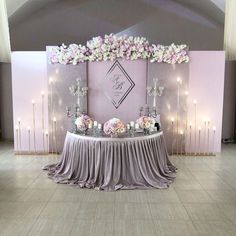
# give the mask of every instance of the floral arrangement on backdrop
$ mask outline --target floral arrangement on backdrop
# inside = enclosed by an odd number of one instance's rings
[[[87,41],[86,45],[76,44],[71,44],[67,47],[64,43],[60,46],[51,48],[49,59],[49,63],[58,63],[66,65],[67,64],[71,64],[76,65],[83,62],[90,61],[101,61],[114,60],[119,58],[129,60],[148,59],[152,62],[167,63],[172,64],[181,63],[185,63],[189,62],[188,49],[187,45],[183,44],[179,45],[173,44],[166,46],[155,44],[150,45],[148,41],[145,37],[122,36],[118,36],[112,34],[102,37],[100,36],[92,38],[91,40]]]
[[[153,118],[146,116],[142,116],[138,118],[136,122],[137,122],[142,129],[149,129],[153,127],[154,127],[155,123],[155,120]]]
[[[93,120],[87,115],[82,115],[78,117],[75,122],[76,126],[77,126],[78,130],[83,131],[87,130],[90,123],[92,126]]]
[[[113,118],[111,119],[106,122],[105,121],[103,132],[104,130],[104,133],[108,135],[113,135],[111,134],[117,135],[125,132],[125,127],[124,123],[119,119],[117,118]]]

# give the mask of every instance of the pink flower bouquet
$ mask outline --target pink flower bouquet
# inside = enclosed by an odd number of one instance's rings
[[[82,115],[80,116],[76,119],[75,123],[78,129],[78,130],[83,131],[87,130],[90,123],[91,125],[93,121],[92,120],[88,115]]]
[[[106,122],[105,121],[104,128],[104,133],[110,135],[117,135],[121,133],[124,133],[125,131],[125,126],[121,121],[121,120],[117,118],[113,118],[111,119]]]
[[[146,116],[140,116],[142,117],[138,118],[136,122],[138,123],[141,128],[146,129],[151,129],[149,128],[154,127],[155,121],[153,118]]]

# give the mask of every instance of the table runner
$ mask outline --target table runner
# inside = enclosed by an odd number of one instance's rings
[[[127,189],[166,188],[174,181],[176,169],[171,163],[169,159],[165,143],[164,137],[162,132],[144,136],[136,137],[119,138],[91,137],[78,135],[68,132],[67,133],[61,158],[58,163],[45,166],[43,169],[48,171],[48,176],[58,183],[64,183],[78,185],[81,187],[92,188],[109,191],[121,189]]]

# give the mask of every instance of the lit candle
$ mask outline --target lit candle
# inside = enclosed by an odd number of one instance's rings
[[[130,130],[130,124],[127,124],[126,126],[127,130]]]
[[[49,154],[49,150],[48,146],[49,142],[49,137],[48,139],[49,134],[47,130],[44,132],[44,133],[46,137],[46,150]]]
[[[137,122],[135,125],[135,129],[138,130],[139,128],[139,124]]]
[[[172,116],[171,121],[171,126],[172,140],[172,151],[171,152],[173,157],[174,147],[174,122],[175,120]]]
[[[93,127],[97,127],[98,126],[98,122],[96,121],[94,121],[93,125],[95,126]]]
[[[187,140],[188,126],[188,118],[186,114],[185,128],[185,136]],[[186,90],[184,94],[185,94],[186,98],[186,104],[189,104],[187,102],[187,98],[189,94],[190,93]],[[187,152],[186,153],[187,155]]]
[[[88,126],[89,129],[92,129],[92,123],[89,123]]]
[[[183,134],[184,134],[183,130],[180,130],[180,154],[182,157],[182,148],[183,138]]]
[[[130,124],[131,128],[134,128],[135,124],[134,121],[131,121]]]
[[[194,139],[195,143],[195,156],[197,152],[197,100],[195,99],[193,100],[194,108],[194,116],[195,130],[194,134],[195,138],[195,141]]]
[[[201,126],[199,126],[198,129],[198,146],[199,156],[201,153],[201,146],[200,148],[201,142]]]
[[[206,156],[207,150],[206,152],[207,148],[207,125],[208,119],[205,119],[204,122],[204,153]]]
[[[215,136],[216,128],[214,125],[212,129],[213,131],[213,154],[214,156],[216,152],[215,151]]]
[[[29,126],[27,126],[28,134],[28,150],[30,153],[31,149],[31,136],[30,138],[31,127]]]
[[[207,154],[210,155],[210,119],[208,119],[207,124],[208,122],[207,133]]]
[[[54,135],[53,139],[55,140],[55,152],[57,155],[57,121],[56,117],[53,118],[54,128]]]
[[[18,141],[19,137],[19,126],[17,125],[15,126],[16,134],[16,148],[17,152],[19,149],[18,144],[19,146],[19,139]]]
[[[33,136],[34,148],[35,153],[36,151],[36,137],[35,122],[35,101],[33,98],[31,102],[32,102],[32,111],[33,125]]]
[[[177,77],[178,90],[177,91],[177,104],[176,119],[176,132],[177,130],[176,134],[177,133],[176,140],[176,144],[177,156],[178,154],[178,142],[179,144],[178,140],[179,126],[179,112],[180,96],[180,86],[182,83],[182,81],[180,77]]]
[[[102,128],[102,124],[99,123],[98,125],[98,129],[101,130]]]
[[[53,82],[53,78],[51,77],[49,77],[49,84],[52,84]]]
[[[189,151],[191,155],[192,151],[192,123],[190,120],[189,125],[189,137],[190,135],[189,142]]]
[[[182,79],[179,77],[177,77],[177,82],[178,84],[182,84]]]
[[[43,143],[43,149],[45,153],[45,147],[44,132],[44,98],[45,92],[43,91],[41,91],[41,99],[42,105],[41,103],[42,111],[42,137],[43,141],[42,139]]]
[[[19,117],[17,118],[18,124],[18,128],[19,134],[18,132],[19,136],[19,148],[21,151],[21,118]]]

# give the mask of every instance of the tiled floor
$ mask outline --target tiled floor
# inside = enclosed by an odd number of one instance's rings
[[[236,236],[236,145],[224,146],[221,154],[216,157],[171,157],[172,161],[179,169],[176,180],[168,190],[137,190],[110,192],[102,192],[77,188],[63,185],[59,185],[51,181],[41,169],[43,165],[57,161],[59,157],[47,156],[13,156],[12,144],[0,143],[0,235],[8,235],[12,236],[21,235],[63,236],[72,235],[78,236],[83,235],[89,236],[96,235],[119,236],[117,235],[137,236],[168,235],[173,236],[177,235],[184,236],[198,235],[202,236],[209,235]]]

